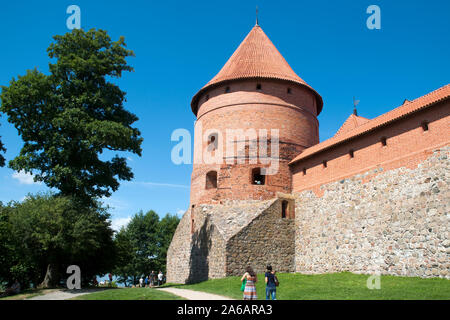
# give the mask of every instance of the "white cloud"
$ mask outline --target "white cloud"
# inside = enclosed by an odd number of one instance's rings
[[[24,173],[26,172],[22,170],[18,172],[14,172],[12,175],[12,178],[17,180],[20,184],[32,185],[33,184],[40,184],[40,182],[34,182],[33,177],[34,179],[34,175],[28,173]]]
[[[176,215],[179,217],[182,217],[184,215],[185,211],[186,210],[181,209],[177,209],[176,211]]]
[[[130,217],[122,218],[111,219],[111,225],[112,229],[116,231],[120,231],[121,227],[125,227],[131,220],[131,217],[129,216]]]

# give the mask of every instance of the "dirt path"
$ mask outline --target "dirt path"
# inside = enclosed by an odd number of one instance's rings
[[[159,290],[174,294],[189,300],[235,300],[231,298],[209,293],[191,290],[186,289],[172,288],[159,288],[155,290]],[[27,299],[28,300],[65,300],[99,291],[106,290],[102,288],[103,289],[93,289],[71,290],[54,290],[44,294]]]
[[[61,290],[55,291],[42,295],[36,296],[32,298],[28,299],[29,300],[65,300],[73,298],[79,296],[95,292],[103,289],[83,289],[81,290]]]
[[[173,288],[160,288],[156,290],[160,290],[177,295],[189,300],[233,300],[235,299],[214,294],[213,294],[197,291],[185,289]]]

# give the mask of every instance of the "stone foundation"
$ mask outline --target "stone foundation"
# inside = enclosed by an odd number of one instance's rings
[[[353,177],[321,186],[322,196],[318,196],[312,190],[290,195],[278,194],[278,199],[262,201],[233,201],[215,205],[201,205],[185,213],[176,231],[168,252],[167,280],[173,283],[186,283],[243,274],[248,263],[258,272],[263,272],[266,265],[271,264],[278,272],[325,273],[346,271],[368,274],[378,273],[391,275],[450,278],[450,192],[449,188],[450,174],[450,147],[434,151],[431,156],[414,169],[402,168],[386,171],[381,167]],[[290,212],[282,219],[282,200],[289,201]]]
[[[249,264],[258,272],[262,272],[268,263],[272,264],[276,270],[287,272],[294,272],[294,219],[281,218],[281,200],[274,199],[267,201],[234,201],[221,205],[201,205],[185,213],[176,231],[168,251],[167,260],[167,281],[173,283],[189,283],[202,281],[213,278],[220,278],[231,275],[242,275],[245,271],[245,267]]]
[[[318,198],[311,190],[296,194],[296,238],[295,271],[302,273],[325,273],[347,271],[358,273],[374,273],[409,276],[450,278],[450,192],[449,188],[450,174],[449,146],[436,151],[415,169],[401,168],[384,172],[381,167],[351,178],[320,186],[324,195]],[[369,176],[374,177],[366,181]]]
[[[281,200],[276,201],[260,215],[256,218],[245,228],[240,231],[227,242],[226,258],[227,275],[243,275],[246,265],[251,265],[255,272],[259,273],[264,272],[267,264],[271,264],[276,271],[283,272],[294,272],[294,256],[295,252],[294,239],[295,234],[294,229],[295,220],[286,218],[281,218]]]

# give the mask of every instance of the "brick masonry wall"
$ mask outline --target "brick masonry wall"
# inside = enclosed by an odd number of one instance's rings
[[[374,273],[409,276],[450,278],[450,192],[449,188],[450,174],[450,149],[448,146],[436,150],[424,161],[412,169],[404,167],[386,171],[382,167],[338,181],[322,185],[323,196],[319,197],[312,191],[304,191],[296,194],[296,228],[295,271],[303,273],[324,273],[346,271],[357,273]]]
[[[259,81],[237,80],[228,84],[216,87],[206,92],[200,99],[197,121],[195,127],[194,152],[194,162],[191,180],[191,204],[214,203],[224,199],[233,200],[245,200],[249,199],[262,200],[274,198],[276,192],[291,192],[291,174],[288,164],[300,151],[318,142],[318,122],[316,116],[316,104],[315,97],[307,88],[287,82],[263,80]],[[270,139],[271,129],[278,129],[280,146],[279,158],[273,159],[279,162],[279,169],[277,174],[268,176],[268,180],[264,186],[256,186],[251,184],[251,169],[269,166],[259,162],[251,163],[252,159],[248,146],[253,142],[258,142],[260,129],[266,129]],[[244,137],[246,152],[243,156],[245,163],[237,163],[238,158],[227,158],[227,129],[256,130],[256,137]],[[219,134],[218,138],[219,150],[223,150],[222,156],[218,151],[208,152],[208,140],[201,139],[215,132]],[[218,186],[217,190],[205,189],[206,175],[211,170],[218,172]],[[221,163],[208,164],[204,159],[204,153],[216,156]],[[268,155],[270,156],[271,139],[268,143]],[[261,90],[256,90],[257,83],[261,84]],[[231,89],[227,94],[225,91],[227,86]],[[291,93],[287,93],[287,88],[291,88]]]
[[[432,148],[450,144],[450,102],[447,100],[396,122],[325,151],[316,154],[292,165],[293,179],[292,177],[293,191],[298,192],[311,189],[320,195],[320,185],[348,177],[382,166],[384,171],[403,167],[414,168],[428,157]],[[428,131],[424,131],[421,126],[422,121],[428,121]],[[383,147],[380,141],[381,137],[387,137],[387,145]],[[354,157],[350,158],[349,151],[354,149]],[[328,161],[326,169],[322,164],[324,160]],[[303,168],[306,168],[306,175],[303,174]]]

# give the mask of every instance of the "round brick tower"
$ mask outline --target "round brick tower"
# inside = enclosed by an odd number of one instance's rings
[[[294,72],[263,31],[257,24],[250,32],[218,74],[193,97],[191,105],[193,112],[196,116],[194,147],[194,162],[191,180],[191,205],[210,203],[218,203],[224,200],[262,200],[274,198],[277,192],[291,193],[291,174],[288,163],[303,150],[319,142],[317,115],[321,112],[323,104],[321,96]]]

